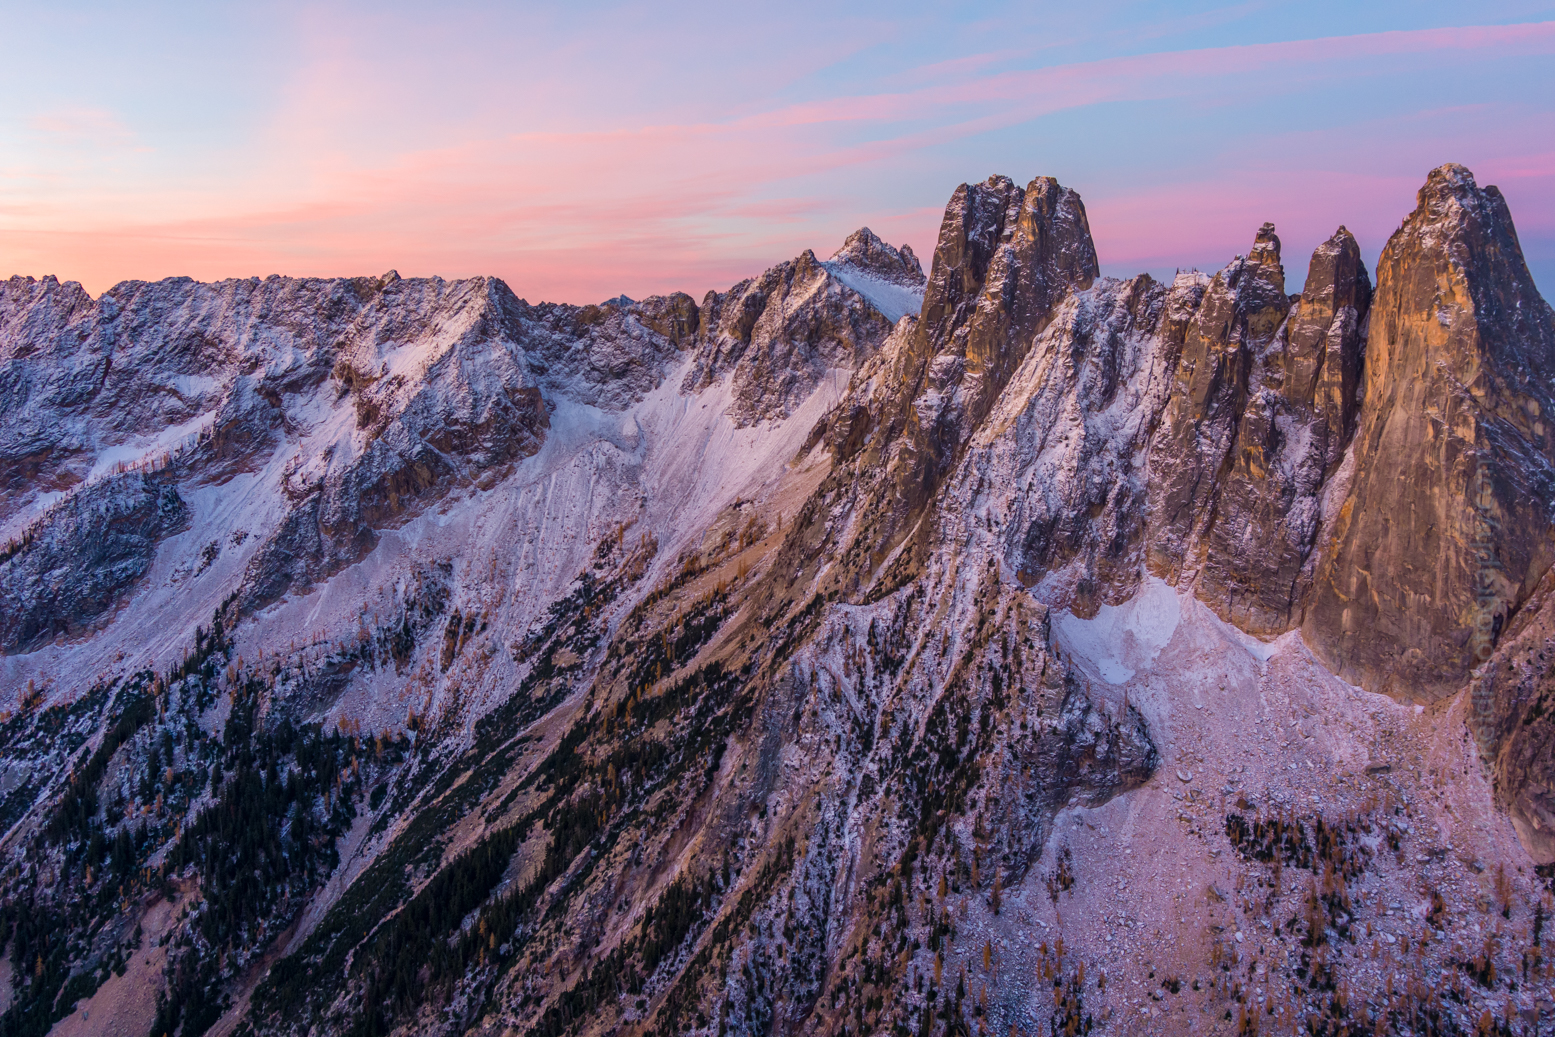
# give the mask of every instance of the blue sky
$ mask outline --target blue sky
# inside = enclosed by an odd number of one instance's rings
[[[1432,166],[1458,160],[1507,193],[1534,274],[1548,295],[1555,270],[1555,3],[1098,3],[1083,4],[275,4],[6,4],[0,63],[0,275],[54,273],[100,291],[120,279],[298,274],[500,274],[526,298],[588,302],[614,295],[719,288],[809,247],[825,255],[861,224],[929,256],[944,203],[958,183],[1001,172],[1022,182],[1046,173],[1081,191],[1107,273],[1217,268],[1248,245],[1263,219],[1278,224],[1294,291],[1312,247],[1344,222],[1373,260]]]

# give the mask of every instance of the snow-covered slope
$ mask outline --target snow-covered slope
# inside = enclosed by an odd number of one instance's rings
[[[864,298],[893,324],[905,316],[917,316],[922,307],[926,282],[919,263],[909,246],[905,245],[899,250],[882,241],[866,227],[856,231],[832,257],[823,264],[828,272]]]

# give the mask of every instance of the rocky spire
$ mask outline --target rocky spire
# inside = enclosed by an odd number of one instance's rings
[[[1310,584],[1312,555],[1320,523],[1322,490],[1353,432],[1357,383],[1364,347],[1363,331],[1371,296],[1370,281],[1354,237],[1343,226],[1314,252],[1302,295],[1275,336],[1271,348],[1250,356],[1249,390],[1226,473],[1220,480],[1198,588],[1200,597],[1226,619],[1255,634],[1281,633],[1299,619],[1299,606]],[[1279,272],[1278,240],[1271,224],[1264,224],[1249,258],[1272,275]]]
[[[1283,270],[1280,253],[1280,240],[1275,232],[1275,225],[1271,222],[1264,222],[1255,236],[1255,242],[1248,258],[1254,263],[1271,268],[1278,272],[1279,278],[1283,280]]]
[[[913,380],[946,405],[939,413],[969,431],[986,413],[1065,294],[1089,287],[1100,273],[1085,211],[1080,195],[1049,177],[1037,177],[1023,191],[1006,177],[991,177],[982,184],[958,187],[947,208],[931,269],[921,320],[909,359],[916,367]]]
[[[1361,377],[1365,348],[1365,335],[1372,297],[1372,284],[1354,237],[1344,226],[1314,251],[1302,296],[1290,320],[1281,374],[1282,392],[1286,398],[1306,402],[1320,419],[1311,429],[1319,439],[1325,475],[1336,467],[1353,433],[1361,402]]]
[[[1286,295],[1278,241],[1270,223],[1260,228],[1250,257],[1238,257],[1213,278],[1188,328],[1176,370],[1173,392],[1151,451],[1152,484],[1149,497],[1152,535],[1147,561],[1152,571],[1172,583],[1196,570],[1195,546],[1204,536],[1214,516],[1220,474],[1229,462],[1248,395],[1253,364],[1273,343],[1291,305]]]
[[[1549,502],[1555,495],[1555,432],[1548,415],[1555,398],[1549,379],[1555,360],[1555,324],[1526,267],[1506,203],[1495,187],[1480,189],[1466,168],[1448,164],[1433,171],[1418,195],[1418,205],[1390,240],[1381,257],[1367,349],[1363,408],[1356,436],[1354,482],[1338,514],[1302,627],[1308,641],[1330,667],[1353,683],[1416,701],[1431,701],[1460,689],[1477,663],[1487,658],[1509,617],[1521,606],[1555,558]],[[1338,409],[1345,407],[1340,376]]]

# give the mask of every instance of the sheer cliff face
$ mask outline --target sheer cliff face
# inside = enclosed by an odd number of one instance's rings
[[[724,291],[580,307],[525,303],[499,281],[384,278],[123,284],[96,300],[51,280],[0,284],[0,688],[0,855],[13,967],[0,1032],[41,1032],[75,1014],[141,1033],[705,1035],[1128,1031],[1142,998],[1123,978],[1159,971],[1155,1021],[1248,1027],[1243,970],[1292,998],[1256,1004],[1282,1030],[1319,1017],[1373,1031],[1426,1015],[1466,1030],[1539,985],[1497,991],[1481,977],[1522,973],[1536,862],[1555,861],[1555,589],[1550,564],[1552,318],[1528,279],[1501,196],[1443,166],[1384,253],[1375,290],[1354,238],[1342,227],[1316,250],[1294,297],[1272,225],[1218,273],[1101,278],[1081,197],[1049,178],[961,185],[948,204],[930,269],[862,228],[827,260],[808,252]],[[1501,868],[1508,936],[1474,965],[1455,949],[1480,888]],[[1380,940],[1337,998],[1332,969],[1364,930]]]
[[[1098,275],[1094,248],[1080,196],[1049,178],[1036,178],[1023,191],[1007,178],[993,177],[981,184],[960,186],[946,208],[918,320],[898,327],[876,358],[861,367],[845,400],[821,431],[837,464],[825,488],[867,508],[846,526],[817,509],[800,514],[809,529],[792,540],[796,552],[824,550],[840,559],[828,579],[844,593],[898,586],[924,570],[932,547],[931,503],[1062,299],[1073,290],[1088,287]]]
[[[1247,384],[1233,444],[1223,461],[1206,533],[1201,537],[1203,560],[1195,591],[1219,616],[1260,637],[1276,635],[1297,623],[1311,583],[1326,482],[1332,476],[1351,437],[1360,404],[1359,384],[1370,295],[1369,279],[1353,237],[1342,228],[1314,252],[1302,295],[1280,319],[1281,303],[1264,292],[1279,286],[1272,274],[1259,285],[1262,307],[1249,318],[1249,339],[1255,346],[1246,355]],[[1259,346],[1258,331],[1278,319],[1283,324]],[[1277,256],[1277,239],[1265,250],[1265,271]]]
[[[1482,755],[1493,770],[1498,804],[1507,810],[1520,838],[1536,861],[1555,862],[1555,571],[1550,571],[1520,608],[1486,664],[1478,669],[1468,691],[1472,708],[1469,726]]]
[[[1231,465],[1243,414],[1249,403],[1251,373],[1254,363],[1273,348],[1290,304],[1284,292],[1284,274],[1272,225],[1264,225],[1248,258],[1239,259],[1213,278],[1188,329],[1176,367],[1171,397],[1151,450],[1151,468],[1157,474],[1149,500],[1154,529],[1149,555],[1151,569],[1171,582],[1194,574],[1201,562],[1192,548],[1205,537],[1217,516],[1216,501],[1222,493],[1222,473]],[[1260,444],[1248,443],[1243,453],[1256,452]]]
[[[1006,566],[1042,597],[1065,604],[1083,615],[1093,615],[1100,604],[1125,601],[1137,590],[1142,573],[1150,469],[1147,460],[1150,439],[1172,390],[1172,368],[1186,315],[1193,313],[1205,291],[1204,278],[1183,274],[1170,289],[1144,275],[1126,282],[1102,281],[1069,297],[1037,339],[983,428],[978,433],[958,477],[957,495],[973,503],[966,516],[970,536],[996,538]]]
[[[1555,325],[1527,270],[1505,202],[1494,188],[1481,190],[1463,167],[1445,166],[1433,172],[1419,194],[1418,205],[1383,251],[1368,338],[1363,410],[1355,444],[1355,477],[1335,520],[1302,628],[1315,649],[1342,677],[1375,690],[1427,703],[1459,690],[1550,566],[1555,429],[1547,421],[1552,394],[1547,372],[1555,358]]]

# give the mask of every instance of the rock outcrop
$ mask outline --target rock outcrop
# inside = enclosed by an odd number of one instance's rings
[[[189,528],[190,514],[174,483],[162,475],[136,472],[103,479],[61,501],[5,548],[0,565],[0,652],[11,653],[35,648],[57,635],[80,635],[127,598],[151,567],[160,540]]]
[[[866,226],[852,233],[838,250],[826,261],[828,268],[844,267],[883,283],[921,291],[926,281],[920,263],[910,246],[905,244],[898,249],[883,241]]]
[[[1363,408],[1356,436],[1353,481],[1337,513],[1301,627],[1310,644],[1337,674],[1366,688],[1419,702],[1431,702],[1462,688],[1475,665],[1489,658],[1496,640],[1555,559],[1550,502],[1555,496],[1555,426],[1548,417],[1554,396],[1546,373],[1555,365],[1555,320],[1528,273],[1505,200],[1495,188],[1480,189],[1466,168],[1449,164],[1431,172],[1413,211],[1381,254],[1366,353]]]
[[[531,306],[515,299],[503,284],[503,311],[513,339],[521,344],[535,382],[553,395],[585,387],[591,404],[615,411],[630,407],[663,382],[669,370],[697,346],[701,314],[692,297],[681,292],[634,302],[615,301],[580,307],[543,303]]]
[[[1272,340],[1246,354],[1247,384],[1231,451],[1217,476],[1211,516],[1203,536],[1196,592],[1216,613],[1250,633],[1270,637],[1296,625],[1311,583],[1325,485],[1337,468],[1352,435],[1360,405],[1360,383],[1371,285],[1355,239],[1343,228],[1314,252],[1303,292]],[[1267,325],[1281,307],[1272,297],[1261,320]]]
[[[875,352],[890,331],[892,322],[808,249],[800,257],[771,268],[755,279],[738,283],[725,293],[709,292],[700,308],[701,330],[696,358],[683,383],[683,391],[694,392],[727,378],[737,418],[745,424],[784,417],[819,384],[829,371],[854,369]],[[872,261],[882,257],[878,248],[872,252]]]

